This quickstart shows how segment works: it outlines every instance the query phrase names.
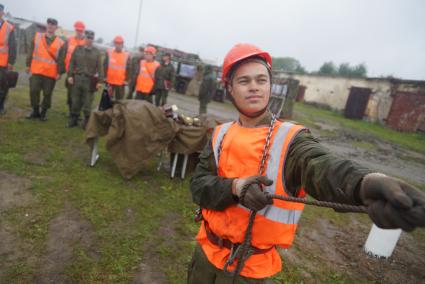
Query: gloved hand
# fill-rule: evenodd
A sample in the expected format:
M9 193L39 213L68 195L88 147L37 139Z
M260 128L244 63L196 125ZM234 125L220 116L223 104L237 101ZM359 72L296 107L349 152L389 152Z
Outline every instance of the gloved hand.
M385 229L391 229L400 228L406 231L411 231L418 227L425 227L425 194L419 190L401 180L378 173L372 173L365 176L362 181L359 193L361 200L367 207L368 213L373 222L379 227Z
M236 179L232 188L233 194L239 197L239 202L244 206L252 210L257 211L263 209L265 206L273 203L273 200L264 193L262 187L263 185L268 186L274 183L269 179L265 176L253 176L251 177Z

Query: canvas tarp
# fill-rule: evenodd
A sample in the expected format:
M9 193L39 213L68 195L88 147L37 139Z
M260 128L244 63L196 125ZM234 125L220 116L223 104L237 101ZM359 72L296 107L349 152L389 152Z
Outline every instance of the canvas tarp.
M96 111L92 113L86 128L85 134L87 143L91 148L96 138L105 136L106 142L106 149L111 153L112 157L123 177L127 179L131 178L143 169L144 163L162 150L168 147L171 152L188 154L202 150L207 140L207 129L204 127L193 127L180 125L173 120L165 116L162 110L147 102L135 100L125 100L114 104L113 108L105 111Z

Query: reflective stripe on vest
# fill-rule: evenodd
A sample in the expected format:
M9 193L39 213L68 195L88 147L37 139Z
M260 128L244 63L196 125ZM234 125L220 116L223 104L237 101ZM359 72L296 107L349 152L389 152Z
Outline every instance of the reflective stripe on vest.
M152 90L154 86L154 76L156 68L160 65L157 61L149 62L142 60L140 63L140 67L138 77L137 76L136 90L137 92L146 93L150 93Z
M6 21L5 20L0 30L0 67L4 67L8 65L9 49L9 43L8 41L10 34L14 28L13 25L10 24Z
M280 125L274 136L273 141L269 150L266 173L267 177L275 182L270 186L265 187L265 191L276 195L276 187L279 174L281 156L287 153L282 153L283 146L282 146L287 137L288 131L295 125L289 122L285 122ZM301 210L289 210L273 205L269 205L256 213L270 220L284 224L297 224L303 211ZM225 135L234 122L229 122L224 124L220 125L215 142L213 146L214 156L217 168L218 170L219 164L218 158L219 154L218 151ZM240 204L238 204L239 207L250 210Z
M126 68L129 54L127 53L129 52L120 51L122 52L116 52L114 48L114 50L109 49L107 50L108 56L108 66L106 78L108 83L114 85L124 85L124 84L126 77Z
M42 42L44 34L37 32L35 36L34 43L34 47L31 65L31 73L46 76L52 78L56 78L57 74L57 63L56 61L59 55L60 49L64 43L60 38L56 37L54 41L48 46ZM53 49L54 55L52 57L51 53L51 49Z

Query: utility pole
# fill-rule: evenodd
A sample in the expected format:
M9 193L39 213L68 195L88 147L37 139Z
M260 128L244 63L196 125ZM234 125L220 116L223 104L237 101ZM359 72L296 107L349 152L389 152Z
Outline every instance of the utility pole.
M137 48L138 43L138 39L140 28L141 13L142 13L143 0L140 0L139 5L139 9L137 23L136 31L135 42L134 46Z

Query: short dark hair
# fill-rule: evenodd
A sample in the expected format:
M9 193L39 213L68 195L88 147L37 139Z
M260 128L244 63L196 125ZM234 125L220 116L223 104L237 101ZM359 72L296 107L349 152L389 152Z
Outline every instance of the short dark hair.
M94 31L88 30L86 30L85 33L85 37L89 39L94 39L95 35Z
M56 26L58 25L58 21L56 19L52 18L48 18L47 20L47 24L57 25Z

